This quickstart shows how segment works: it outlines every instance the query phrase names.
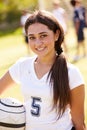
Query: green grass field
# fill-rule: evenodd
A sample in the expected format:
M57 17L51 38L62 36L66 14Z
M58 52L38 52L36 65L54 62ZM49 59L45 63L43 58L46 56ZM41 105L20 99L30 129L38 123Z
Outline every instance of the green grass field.
M2 76L13 63L15 63L16 60L22 56L32 55L32 53L29 49L29 52L28 49L25 43L24 44L24 39L21 33L21 29L16 30L15 32L8 35L2 36L0 36L0 76ZM74 30L70 28L67 34L66 39L65 38L68 48L69 61L71 62L72 59L75 53L75 47L76 39L75 35ZM74 63L80 70L84 78L86 87L86 91L85 106L86 124L87 122L87 66L86 68L87 62L87 57L80 59L78 62ZM5 91L1 96L2 97L10 97L8 96L15 98L20 99L18 100L23 101L23 98L20 90L20 86L16 85L18 86L13 86ZM87 42L87 30L85 30L85 38L86 36L85 45ZM79 99L78 100L79 102Z

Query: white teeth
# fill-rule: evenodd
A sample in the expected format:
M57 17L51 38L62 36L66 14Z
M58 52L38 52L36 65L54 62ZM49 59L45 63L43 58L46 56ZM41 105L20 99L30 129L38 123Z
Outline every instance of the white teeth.
M44 50L44 48L37 48L38 51L40 51Z

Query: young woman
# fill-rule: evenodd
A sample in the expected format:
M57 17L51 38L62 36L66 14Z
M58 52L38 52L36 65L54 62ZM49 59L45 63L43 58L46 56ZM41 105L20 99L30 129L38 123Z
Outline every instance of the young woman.
M23 58L17 61L13 66L9 68L8 72L0 79L0 92L2 93L7 87L13 83L20 83L23 94L24 95L26 112L26 130L85 130L84 115L84 82L82 77L78 69L74 66L67 62L63 54L62 55L62 50L61 46L64 39L64 33L62 28L54 16L50 13L46 11L35 11L27 20L25 24L25 30L28 37L28 43L32 50L36 55L32 57Z

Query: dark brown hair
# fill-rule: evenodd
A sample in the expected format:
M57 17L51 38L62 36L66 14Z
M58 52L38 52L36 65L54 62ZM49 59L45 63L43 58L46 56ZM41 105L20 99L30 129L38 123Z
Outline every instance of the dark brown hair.
M76 5L76 3L80 3L80 1L78 0L71 0L70 3L74 8Z
M75 6L76 2L75 0L71 0L70 3L73 7Z
M59 111L58 111L60 115L64 113L67 104L70 103L70 92L69 83L68 74L67 63L65 57L61 54L62 50L61 45L64 39L64 32L62 28L55 17L50 12L46 11L36 11L32 14L30 15L25 24L25 30L27 35L27 33L28 27L33 24L36 23L41 23L45 25L51 30L52 30L55 34L58 29L60 33L59 32L59 37L57 41L55 43L55 51L57 52L57 56L55 61L49 73L48 78L50 75L50 81L53 85L53 96L54 94L53 99L54 101L53 106L57 108L59 104Z

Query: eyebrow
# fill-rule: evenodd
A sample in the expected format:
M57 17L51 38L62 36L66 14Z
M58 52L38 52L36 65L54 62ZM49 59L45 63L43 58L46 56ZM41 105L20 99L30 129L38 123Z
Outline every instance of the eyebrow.
M47 33L48 32L41 32L37 34L39 34L39 35ZM28 34L28 36L31 36L35 34L33 34Z

